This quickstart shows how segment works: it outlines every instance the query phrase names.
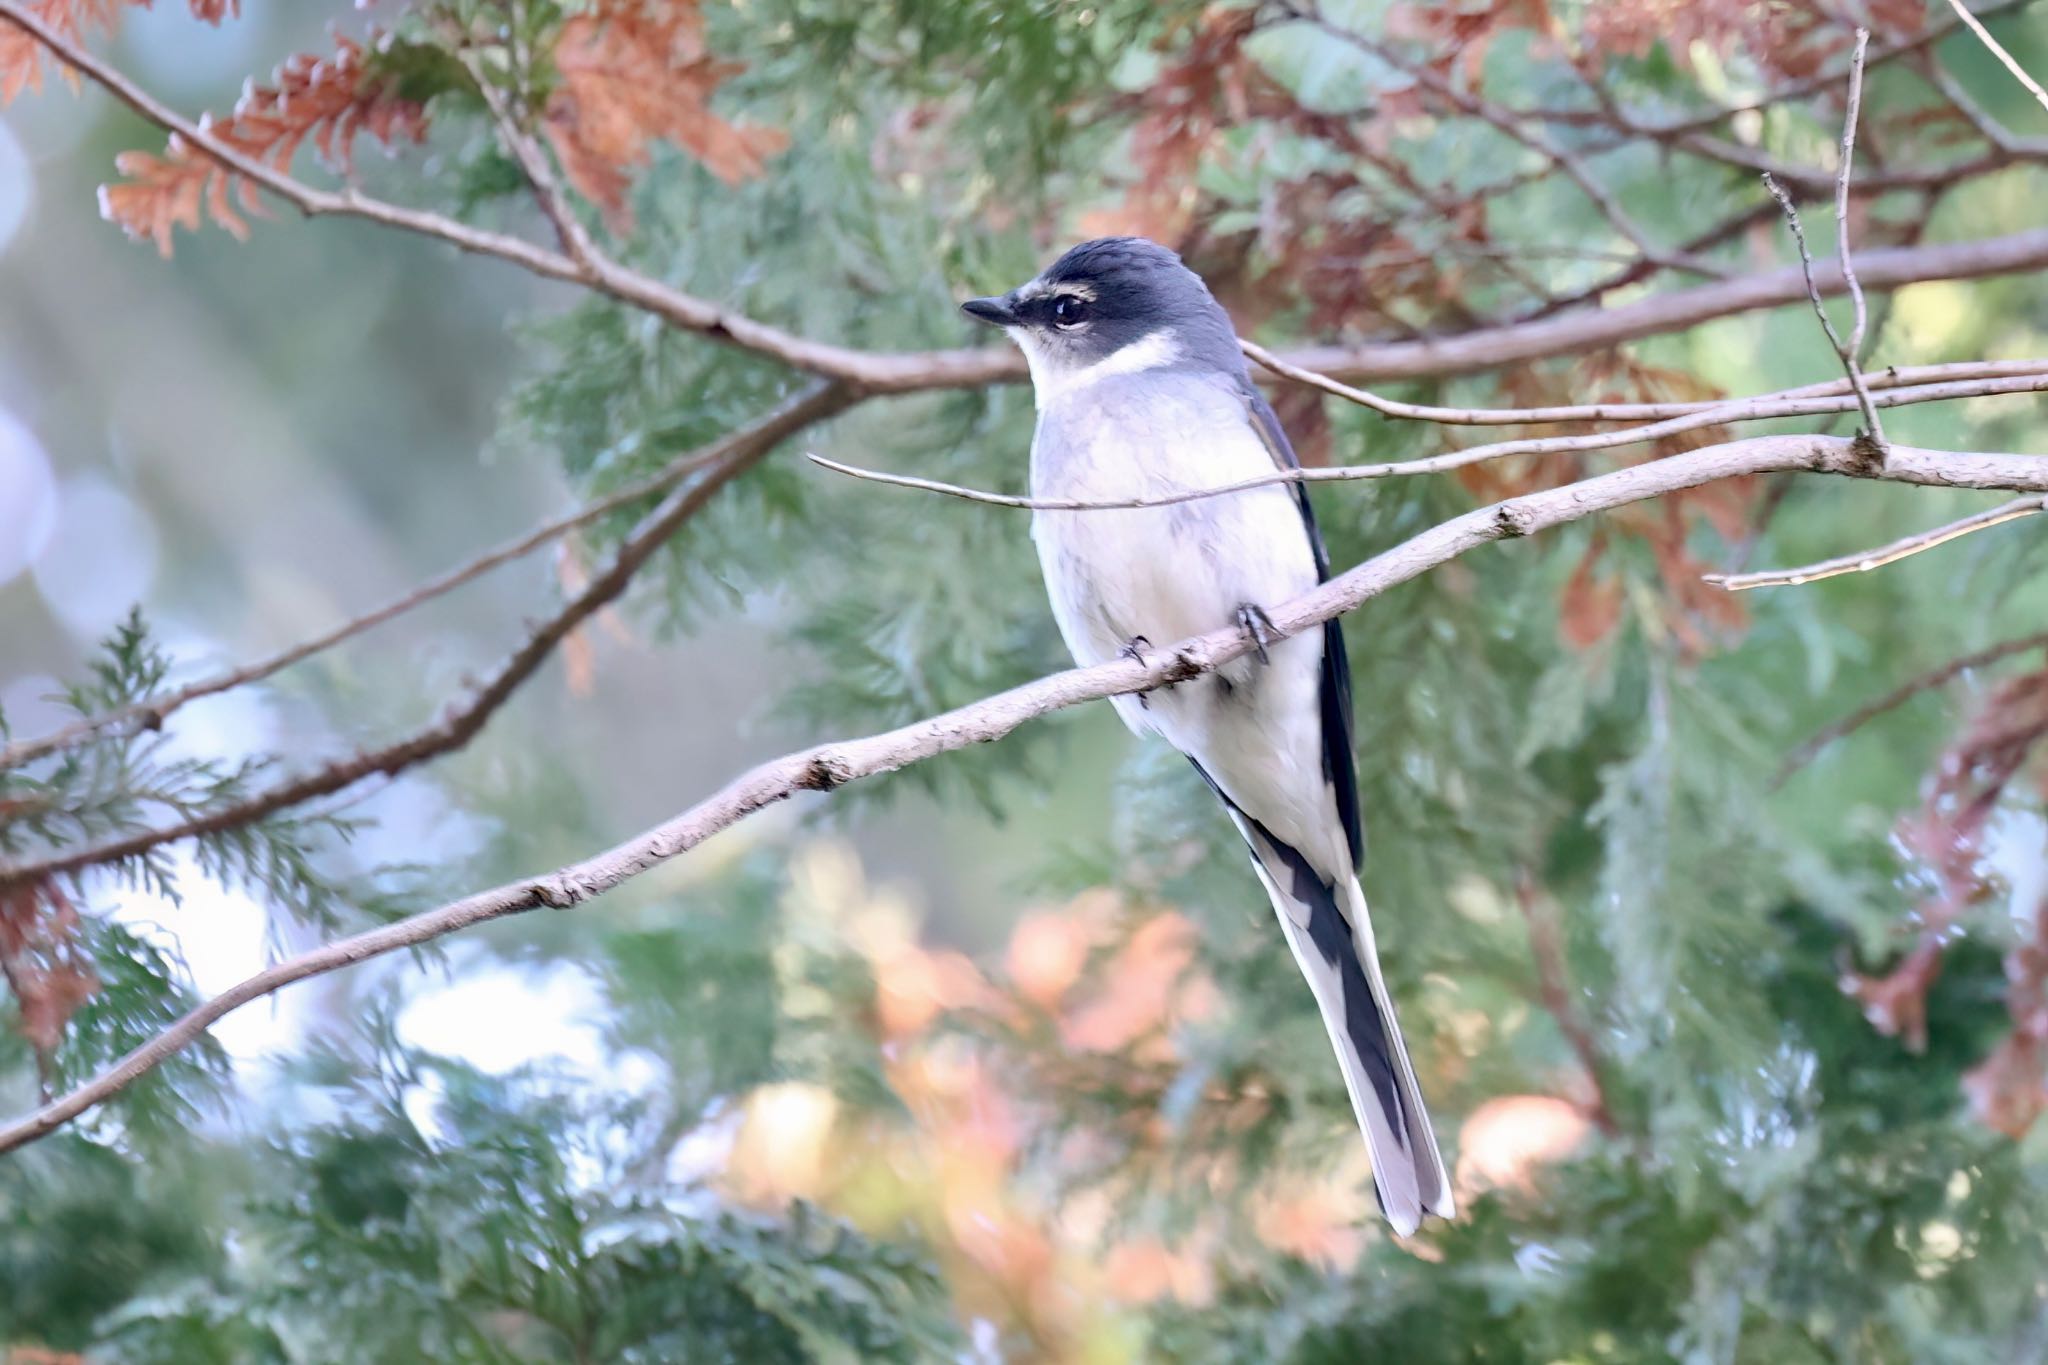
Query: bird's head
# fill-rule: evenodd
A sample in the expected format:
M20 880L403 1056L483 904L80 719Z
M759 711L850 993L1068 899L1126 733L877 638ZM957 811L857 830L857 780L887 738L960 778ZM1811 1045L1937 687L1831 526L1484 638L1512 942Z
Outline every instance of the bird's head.
M976 319L1004 329L1025 352L1041 406L1059 393L1110 375L1157 369L1220 370L1241 375L1244 364L1230 320L1199 276L1185 267L1174 252L1140 237L1099 238L1073 247L1039 275L1003 296L967 300L962 309Z

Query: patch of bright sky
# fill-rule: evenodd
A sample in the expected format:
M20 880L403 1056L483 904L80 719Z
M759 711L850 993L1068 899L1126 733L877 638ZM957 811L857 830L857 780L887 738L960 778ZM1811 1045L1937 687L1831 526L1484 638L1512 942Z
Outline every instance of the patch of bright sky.
M65 480L58 490L55 529L32 562L37 587L52 612L79 638L96 639L127 614L133 603L146 599L157 568L157 535L148 514L122 490L98 475L86 474Z
M1986 861L2009 888L2009 913L2021 925L2029 924L2048 892L2048 820L2039 811L2007 809L1996 815L1988 833Z
M4 253L26 220L33 201L34 177L26 149L8 124L0 120L0 253Z
M526 1065L556 1065L617 1096L643 1093L660 1078L660 1064L640 1053L608 1054L599 1022L607 1014L599 986L585 973L568 965L537 970L473 954L458 959L453 976L397 956L366 971L403 977L399 1035L414 1045L499 1074ZM200 874L187 853L173 853L183 905L133 888L109 897L117 918L183 958L201 995L214 995L270 965L279 939L261 901ZM483 822L466 817L431 780L407 778L388 785L354 812L372 819L351 846L355 855L370 866L429 857L458 862L476 849L484 834ZM243 1007L216 1024L214 1034L238 1064L235 1078L246 1094L261 1094L273 1069L262 1064L303 1052L308 1031L335 1025L318 1011L334 998L302 983ZM285 743L277 709L260 688L242 688L182 708L165 727L163 757L211 757L228 763ZM164 622L159 640L177 662L174 677L196 676L217 660L218 644L173 620ZM54 685L47 678L17 682L8 692L45 693ZM431 1111L432 1095L418 1101Z
M45 449L31 430L5 409L0 407L0 585L15 577L43 552L55 530L58 518L58 489Z
M123 12L119 35L119 66L159 97L202 96L217 93L223 84L233 86L255 71L275 44L267 17L255 8L215 25L195 20L186 4L170 3Z
M266 908L248 895L201 875L188 851L175 850L170 857L183 897L182 905L134 887L114 890L106 897L116 920L186 962L195 989L203 996L213 996L270 965L269 920ZM233 1012L213 1027L213 1036L239 1065L291 1051L302 1035L307 997L287 990ZM237 1074L248 1074L249 1067L240 1065Z

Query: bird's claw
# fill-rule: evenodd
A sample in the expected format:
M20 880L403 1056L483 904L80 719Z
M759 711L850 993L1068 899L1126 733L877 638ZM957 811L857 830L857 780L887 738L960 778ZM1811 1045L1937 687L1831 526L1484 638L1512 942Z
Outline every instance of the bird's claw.
M1143 666L1149 666L1148 651L1152 643L1144 635L1134 635L1119 650L1120 657L1132 660ZM1139 692L1136 698L1141 708L1150 710L1150 697L1146 692Z
M1261 664L1270 664L1268 646L1277 640L1278 634L1270 619L1262 608L1253 603L1244 603L1238 609L1236 615L1237 624L1251 639L1256 656Z

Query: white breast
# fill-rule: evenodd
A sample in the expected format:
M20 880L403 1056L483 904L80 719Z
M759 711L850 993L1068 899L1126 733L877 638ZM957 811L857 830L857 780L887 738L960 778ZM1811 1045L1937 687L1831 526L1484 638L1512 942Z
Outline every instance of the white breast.
M1033 530L1056 620L1077 662L1094 663L1114 657L1136 635L1162 650L1185 637L1232 625L1242 604L1276 605L1309 590L1318 581L1312 550L1291 489L1275 486L1161 508L1033 513ZM1228 379L1156 372L1095 383L1044 405L1033 450L1032 491L1036 497L1114 501L1224 485L1272 471L1274 460L1251 426L1244 400ZM1198 761L1240 806L1321 863L1336 825L1323 775L1319 696L1322 643L1319 631L1277 645L1267 666L1248 656L1207 678L1139 699L1117 698L1118 711L1133 729L1156 731Z

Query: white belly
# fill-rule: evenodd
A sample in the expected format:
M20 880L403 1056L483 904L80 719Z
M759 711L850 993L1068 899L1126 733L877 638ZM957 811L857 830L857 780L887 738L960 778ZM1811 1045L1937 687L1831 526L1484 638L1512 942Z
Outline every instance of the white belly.
M1135 636L1163 651L1184 638L1234 624L1241 606L1274 606L1310 590L1318 580L1313 553L1290 488L1278 486L1159 508L1033 514L1033 531L1056 620L1075 659L1085 665L1115 657ZM1350 861L1323 769L1320 710L1321 632L1312 631L1272 647L1267 665L1248 655L1210 676L1147 695L1114 699L1119 713L1133 730L1156 732L1199 763L1238 806L1332 873ZM1111 501L1217 486L1257 476L1275 467L1235 394L1208 384L1151 382L1106 385L1043 411L1031 469L1033 496Z

